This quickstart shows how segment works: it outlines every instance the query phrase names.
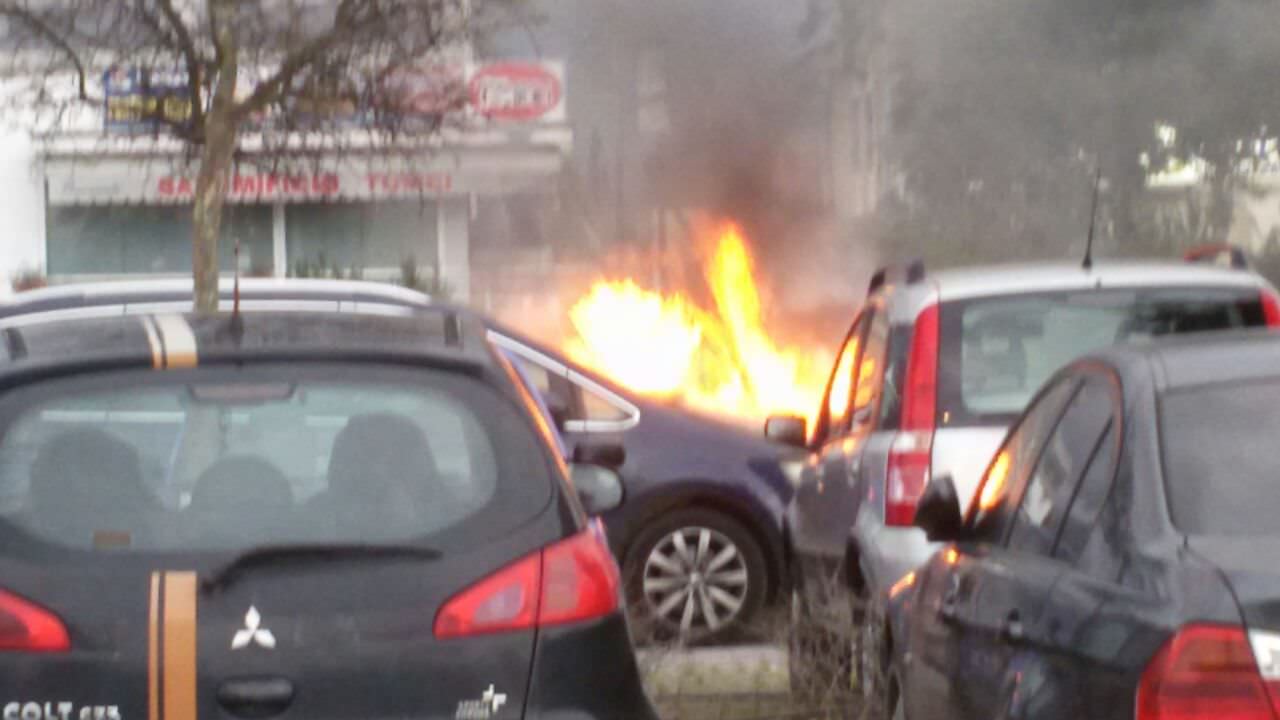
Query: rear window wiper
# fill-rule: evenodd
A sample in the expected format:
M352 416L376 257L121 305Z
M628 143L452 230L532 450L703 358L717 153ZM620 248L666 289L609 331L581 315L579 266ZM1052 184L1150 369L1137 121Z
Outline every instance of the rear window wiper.
M353 543L311 544L283 545L268 545L247 549L213 570L201 581L203 592L214 592L231 584L244 572L253 568L272 565L330 561L340 559L392 559L401 558L428 561L436 560L442 557L441 552L432 548L404 544L396 545Z

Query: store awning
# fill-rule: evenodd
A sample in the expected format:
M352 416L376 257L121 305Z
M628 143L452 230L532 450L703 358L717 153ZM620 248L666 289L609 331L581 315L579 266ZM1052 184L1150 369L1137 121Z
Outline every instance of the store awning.
M274 163L258 158L240 163L232 176L229 201L240 203L367 201L475 195L497 195L552 192L565 155L557 149L532 147L437 152L425 157L358 155L346 157L296 158L287 163ZM179 157L138 157L104 156L88 153L48 157L42 162L50 205L148 204L180 204L192 201L198 168L193 163L183 163Z

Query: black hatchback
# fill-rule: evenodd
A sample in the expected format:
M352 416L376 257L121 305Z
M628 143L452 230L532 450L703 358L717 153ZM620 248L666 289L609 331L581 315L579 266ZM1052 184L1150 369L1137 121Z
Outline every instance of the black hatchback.
M642 689L623 612L619 574L599 525L586 516L621 501L618 477L602 467L564 465L528 392L476 319L451 311L396 317L297 313L220 316L152 315L29 324L0 336L0 698L8 720L180 720L283 717L322 719L654 718Z
M1280 715L1280 480L1275 440L1280 421L1280 335L1227 335L1106 351L1068 366L1041 390L998 450L963 521L953 486L945 476L934 479L919 503L916 521L933 539L949 541L924 567L898 583L892 599L887 713L918 720L1009 718L1152 720L1273 720Z

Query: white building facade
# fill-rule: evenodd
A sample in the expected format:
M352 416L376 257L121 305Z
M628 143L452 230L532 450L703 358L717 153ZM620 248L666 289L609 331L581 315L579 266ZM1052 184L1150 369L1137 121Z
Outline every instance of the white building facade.
M357 131L319 143L266 153L259 150L262 139L246 133L231 179L220 242L221 266L226 273L237 267L246 274L280 277L332 273L395 281L409 264L464 303L470 296L470 229L478 205L492 199L552 193L573 143L567 120L563 64L555 61L469 62L464 73L468 101L463 122L447 123L426 149L388 151L385 146L361 141ZM0 139L0 214L6 226L0 236L0 273L6 280L25 273L42 273L52 282L140 276L183 276L191 271L191 206L196 170L180 143L159 133L135 132L128 110L154 100L141 93L111 95L111 78L104 75L108 101L101 115L64 132L36 139L17 131Z

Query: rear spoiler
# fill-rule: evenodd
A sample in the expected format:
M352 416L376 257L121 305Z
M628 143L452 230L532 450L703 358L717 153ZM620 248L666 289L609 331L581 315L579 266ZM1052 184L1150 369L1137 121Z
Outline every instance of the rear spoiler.
M1196 246L1185 252L1183 257L1184 261L1190 263L1213 264L1240 270L1248 270L1251 266L1244 250L1238 246L1225 243L1211 243Z

